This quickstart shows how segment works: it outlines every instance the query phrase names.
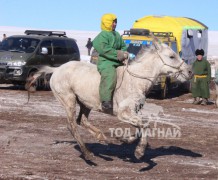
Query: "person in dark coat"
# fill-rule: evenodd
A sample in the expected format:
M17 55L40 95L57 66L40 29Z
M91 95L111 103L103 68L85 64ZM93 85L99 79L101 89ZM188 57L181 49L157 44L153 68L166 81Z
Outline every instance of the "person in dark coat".
M192 66L193 75L192 84L192 95L194 99L193 104L196 104L207 105L208 99L210 96L209 85L211 78L211 67L209 62L204 58L203 59L204 54L204 50L202 49L198 49L194 52L197 57L195 61ZM202 101L201 99L202 97Z
M90 54L92 46L91 38L88 38L88 40L86 46L88 50L88 54L90 57Z

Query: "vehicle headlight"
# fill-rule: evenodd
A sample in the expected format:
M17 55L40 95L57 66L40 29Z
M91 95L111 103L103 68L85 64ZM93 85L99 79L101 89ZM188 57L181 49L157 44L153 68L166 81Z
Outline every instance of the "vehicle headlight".
M22 61L16 61L12 62L9 62L8 61L7 66L22 66L26 64L26 62Z

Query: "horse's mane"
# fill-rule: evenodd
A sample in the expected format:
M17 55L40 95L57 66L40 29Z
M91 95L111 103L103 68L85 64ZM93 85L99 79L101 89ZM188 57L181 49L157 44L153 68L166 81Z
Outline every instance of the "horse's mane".
M139 51L136 56L135 60L130 62L129 65L136 63L137 63L141 62L142 58L140 58L146 54L149 55L150 54L154 54L154 50L153 46L150 46L142 45Z

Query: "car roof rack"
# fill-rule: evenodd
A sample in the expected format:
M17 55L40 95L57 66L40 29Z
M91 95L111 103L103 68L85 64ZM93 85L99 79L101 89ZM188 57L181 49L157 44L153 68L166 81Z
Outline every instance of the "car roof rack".
M122 35L128 35L128 36L132 35L145 36L150 36L150 33L152 33L154 36L159 37L169 37L167 38L171 37L175 37L173 36L173 32L154 32L150 32L149 29L143 29L133 28L129 30L124 30L124 34Z
M152 32L153 35L157 37L174 37L173 34L173 32Z
M49 36L53 36L66 37L66 32L62 31L49 31L35 30L26 30L25 33L27 35L38 35Z
M122 35L129 35L127 36L133 35L148 36L150 32L148 29L140 29L136 28L132 28L129 30L124 30L124 34Z

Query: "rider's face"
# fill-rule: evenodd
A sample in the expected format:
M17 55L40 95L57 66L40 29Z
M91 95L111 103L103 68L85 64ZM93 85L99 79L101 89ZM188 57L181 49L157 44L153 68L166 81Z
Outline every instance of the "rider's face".
M112 30L115 31L117 24L117 20L114 20L112 24Z

